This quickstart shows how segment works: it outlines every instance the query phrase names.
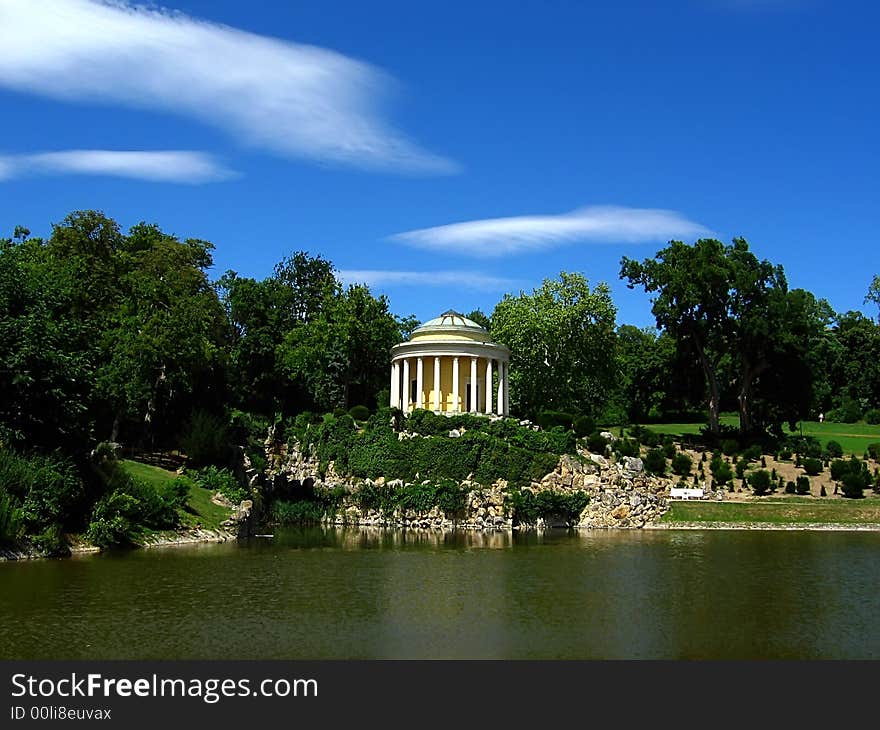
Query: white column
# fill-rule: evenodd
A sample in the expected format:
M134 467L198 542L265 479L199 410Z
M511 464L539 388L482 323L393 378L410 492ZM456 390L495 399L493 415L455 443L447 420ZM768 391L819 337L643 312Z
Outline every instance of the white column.
M423 408L423 387L424 383L423 370L423 357L417 357L417 373L416 377L417 381L416 406L419 409Z
M460 408L459 383L459 359L456 355L453 360L453 383L452 387L453 391L453 398L452 409L455 413L459 412Z
M485 414L492 414L492 358L487 358L485 377Z
M504 362L504 416L510 416L509 399L510 387L509 366L509 362Z
M403 390L402 409L405 413L409 413L410 399L410 391L411 387L410 380L410 371L408 358L404 358L403 363Z
M400 408L399 382L399 365L398 361L392 361L391 370L390 406L393 408Z
M498 379L496 413L499 415L504 415L504 403L505 391L503 375L504 373L504 365L503 361L499 360L497 365Z
M471 360L470 379L471 383L470 388L471 386L471 412L475 413L478 409L477 400L477 358L472 356Z
M434 358L434 388L433 409L438 412L440 411L441 397L440 374L440 356Z

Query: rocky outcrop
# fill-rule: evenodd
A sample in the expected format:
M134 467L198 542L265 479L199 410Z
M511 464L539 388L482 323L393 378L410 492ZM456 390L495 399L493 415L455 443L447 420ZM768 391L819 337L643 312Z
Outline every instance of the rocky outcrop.
M510 488L500 479L492 485L482 485L468 478L459 484L467 493L464 510L449 515L438 507L422 512L397 509L390 511L361 508L358 494L364 487L398 488L406 486L399 480L361 480L338 474L332 461L321 477L314 454L303 453L295 444L269 460L273 467L267 472L267 483L291 492L304 485L318 493L342 489L341 505L328 521L333 524L403 527L425 529L464 529L487 530L563 526L567 524L564 520L547 517L532 525L514 525ZM669 494L675 481L647 474L639 457L612 458L580 450L577 454L563 455L552 472L522 488L536 494L546 491L569 494L583 491L590 499L574 523L579 528L640 528L654 523L667 511ZM722 500L724 492L710 493L706 497Z

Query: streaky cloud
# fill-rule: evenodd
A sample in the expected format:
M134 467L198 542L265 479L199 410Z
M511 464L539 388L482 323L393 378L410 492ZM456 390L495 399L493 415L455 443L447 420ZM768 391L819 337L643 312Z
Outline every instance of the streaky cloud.
M117 0L3 0L0 4L0 86L68 101L107 103L180 114L220 128L244 144L264 149L281 156L410 173L451 173L458 168L453 162L424 150L389 125L383 117L381 101L395 85L392 79L375 67L327 49L264 36L163 9Z
M514 289L521 283L517 280L482 274L477 272L448 270L442 271L406 271L384 270L343 270L338 273L345 284L363 284L380 287L388 285L405 286L432 286L455 287L488 291L506 291Z
M672 210L632 208L617 206L590 206L560 215L535 215L467 221L395 234L391 239L414 247L447 251L479 257L492 257L538 251L577 241L592 243L634 243L664 241L674 238L690 238L710 235L711 231L704 226L688 219L681 214Z
M105 150L67 150L32 154L0 156L0 181L26 176L72 174L111 176L147 181L189 184L200 184L227 180L238 175L219 163L211 155L194 151L127 151Z

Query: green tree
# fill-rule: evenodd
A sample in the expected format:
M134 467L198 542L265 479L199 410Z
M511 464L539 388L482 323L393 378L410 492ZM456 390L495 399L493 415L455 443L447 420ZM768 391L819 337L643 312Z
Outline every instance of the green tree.
M548 279L531 294L508 295L496 306L491 318L493 337L511 349L511 409L533 418L542 410L573 410L596 416L608 400L615 374L615 310L607 284L601 283L591 290L586 279L579 273L561 272L559 279Z
M865 303L872 302L878 306L878 322L880 322L880 274L875 274L865 299Z

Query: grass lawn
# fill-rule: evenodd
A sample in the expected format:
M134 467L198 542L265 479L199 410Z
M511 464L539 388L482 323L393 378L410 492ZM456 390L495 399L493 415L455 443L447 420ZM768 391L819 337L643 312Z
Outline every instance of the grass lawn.
M212 492L192 483L190 490L186 509L179 511L181 524L186 527L195 527L199 524L203 529L215 530L220 528L221 523L229 517L231 510L211 502ZM158 487L179 477L176 473L158 467L129 460L120 460L120 464L127 473L155 487Z
M880 498L872 496L859 500L801 497L769 498L753 502L730 502L676 501L671 503L669 511L661 518L661 522L671 526L677 523L735 523L802 524L814 523L846 525L880 523Z
M810 421L804 421L798 423L799 429L791 434L800 434L802 429L803 434L816 437L824 447L825 443L830 440L838 441L846 454L855 454L862 457L869 443L880 442L880 425L871 425L861 422L853 424L845 424ZM674 435L689 434L698 434L705 424L699 423L657 423L644 425L652 431ZM732 426L738 426L739 420L735 414L725 414L720 417L721 424Z

